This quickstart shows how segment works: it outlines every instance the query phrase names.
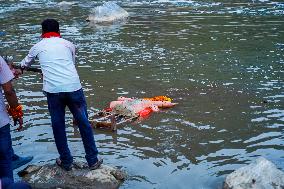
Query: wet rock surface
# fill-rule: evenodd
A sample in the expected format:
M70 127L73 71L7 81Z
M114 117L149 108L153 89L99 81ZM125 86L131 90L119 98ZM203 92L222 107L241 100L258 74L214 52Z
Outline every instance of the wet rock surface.
M24 181L28 182L33 188L40 189L54 188L71 189L77 189L81 188L88 189L112 189L119 188L120 184L126 179L126 173L116 168L107 165L103 165L98 169L94 170L90 170L86 164L79 162L74 163L74 168L70 171L66 171L61 168L55 164L49 164L41 166L33 165L29 165L23 170L18 173Z
M240 168L236 170L227 176L224 185L223 189L283 189L284 187L284 173L280 170L271 162L266 159L261 157L262 158L259 158L254 162L246 166Z

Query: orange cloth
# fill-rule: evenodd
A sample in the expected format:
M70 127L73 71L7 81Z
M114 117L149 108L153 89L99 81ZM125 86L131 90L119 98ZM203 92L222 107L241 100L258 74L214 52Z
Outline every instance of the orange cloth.
M148 107L139 112L139 116L143 118L147 118L150 114L151 113L154 111L150 108Z
M166 96L154 96L156 97L148 98L142 98L146 100L157 101L167 101L171 102L172 100L172 99Z
M19 105L15 108L8 107L7 110L9 115L14 119L18 119L23 117L23 110L22 105Z

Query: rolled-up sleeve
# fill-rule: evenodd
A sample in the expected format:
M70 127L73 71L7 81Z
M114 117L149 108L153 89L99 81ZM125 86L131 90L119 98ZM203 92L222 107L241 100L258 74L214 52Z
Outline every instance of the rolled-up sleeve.
M10 81L14 78L14 76L12 72L7 64L1 56L0 58L0 83L1 85L6 83Z
M22 68L27 67L28 67L34 62L37 55L37 49L36 45L32 47L29 52L27 56L22 60L20 64Z

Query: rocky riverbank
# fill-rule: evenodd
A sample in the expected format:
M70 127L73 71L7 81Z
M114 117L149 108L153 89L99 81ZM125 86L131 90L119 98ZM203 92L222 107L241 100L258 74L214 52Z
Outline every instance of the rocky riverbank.
M87 165L81 162L75 162L72 171L65 171L55 164L49 164L41 166L34 165L30 165L18 173L23 179L25 181L32 185L33 188L38 189L60 188L63 189L76 189L80 188L89 189L117 189L127 177L125 172L117 168L106 165L102 165L99 169L94 170L90 170ZM284 173L276 167L273 163L266 159L261 157L250 164L236 170L227 176L224 182L223 189L284 189Z

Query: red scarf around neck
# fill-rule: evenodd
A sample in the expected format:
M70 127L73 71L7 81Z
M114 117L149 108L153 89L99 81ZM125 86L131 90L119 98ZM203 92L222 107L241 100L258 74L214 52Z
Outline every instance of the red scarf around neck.
M49 32L42 34L41 37L44 38L58 37L62 37L61 36L59 32Z

